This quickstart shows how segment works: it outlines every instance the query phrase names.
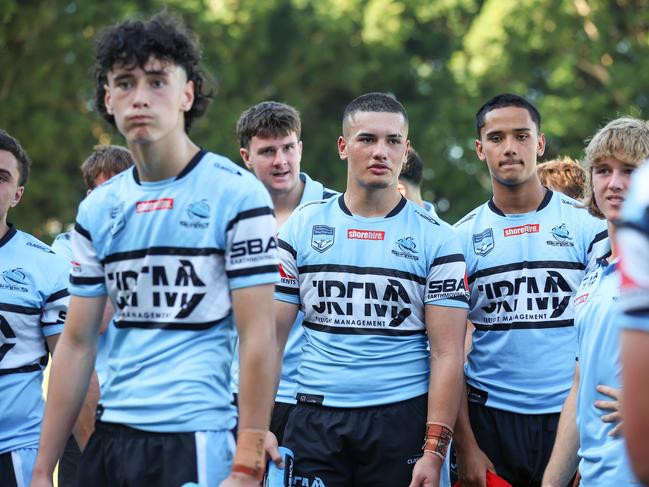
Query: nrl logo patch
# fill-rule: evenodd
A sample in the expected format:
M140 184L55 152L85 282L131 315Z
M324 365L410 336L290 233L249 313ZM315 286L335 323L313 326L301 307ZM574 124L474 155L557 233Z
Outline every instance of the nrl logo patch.
M476 255L485 256L494 248L494 242L493 233L491 228L490 228L472 236L473 250Z
M322 253L329 249L334 243L335 232L335 228L330 226L322 225L313 225L312 232L311 245L313 249L321 253Z

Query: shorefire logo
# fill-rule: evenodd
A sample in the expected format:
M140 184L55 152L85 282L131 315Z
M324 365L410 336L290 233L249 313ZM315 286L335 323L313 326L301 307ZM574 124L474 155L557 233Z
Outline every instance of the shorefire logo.
M521 226L505 228L504 231L504 237L516 236L528 233L538 233L540 230L540 224L527 224Z
M381 240L381 241L385 239L385 231L375 231L352 229L348 229L347 234L347 239L372 240Z
M136 203L136 213L143 213L162 210L169 210L173 209L174 199L172 198L163 198L159 199L144 201L140 201Z

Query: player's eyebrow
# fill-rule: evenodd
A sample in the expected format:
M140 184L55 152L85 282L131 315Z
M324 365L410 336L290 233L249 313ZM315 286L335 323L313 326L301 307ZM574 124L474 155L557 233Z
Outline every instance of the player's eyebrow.
M13 179L12 176L11 172L8 171L4 169L0 169L0 175L9 180Z

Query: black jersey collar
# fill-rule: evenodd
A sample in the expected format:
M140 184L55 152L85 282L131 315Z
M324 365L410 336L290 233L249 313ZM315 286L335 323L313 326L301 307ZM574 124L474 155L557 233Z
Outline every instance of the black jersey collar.
M4 246L17 232L15 228L12 223L7 223L7 224L9 228L7 232L0 240L0 247Z
M198 164L202 158L206 153L205 149L200 148L197 154L195 154L189 162L175 178L175 180L179 180L191 172ZM133 170L133 176L135 181L139 186L141 183L136 165Z
M546 187L546 192L540 204L535 211L540 211L546 207L549 203L553 195L553 191ZM507 217L507 215L495 205L495 203L492 196L488 202L488 207L495 213L501 216Z
M397 205L383 218L388 218L392 217L396 215L403 209L407 202L407 199L401 195L401 198ZM350 216L353 216L351 212L346 205L344 201L344 193L342 193L338 200L340 209L346 214Z

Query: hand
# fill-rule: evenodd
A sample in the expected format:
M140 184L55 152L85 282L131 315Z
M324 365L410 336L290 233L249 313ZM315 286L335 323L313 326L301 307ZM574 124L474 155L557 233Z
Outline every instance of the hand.
M416 463L413 470L412 479L409 487L439 487L440 467L441 469L442 460L438 457L430 453L425 453Z
M622 396L622 390L607 386L599 385L596 388L598 392L615 399L611 401L596 400L594 404L597 408L605 410L611 410L612 412L601 416L601 421L608 423L618 423L608 434L608 436L620 436L623 432L623 419L621 410Z
M229 477L223 481L220 485L220 487L258 487L262 484L253 477L242 473L237 472L235 473L231 473Z
M462 450L456 449L458 469L458 475L460 482L463 487L486 487L486 474L487 470L496 473L494 465L479 447L476 443L475 446L468 450Z
M278 446L278 442L276 436L272 432L268 431L266 435L265 441L264 448L268 457L274 462L276 466L283 469L284 468L284 464L282 456L279 451Z

